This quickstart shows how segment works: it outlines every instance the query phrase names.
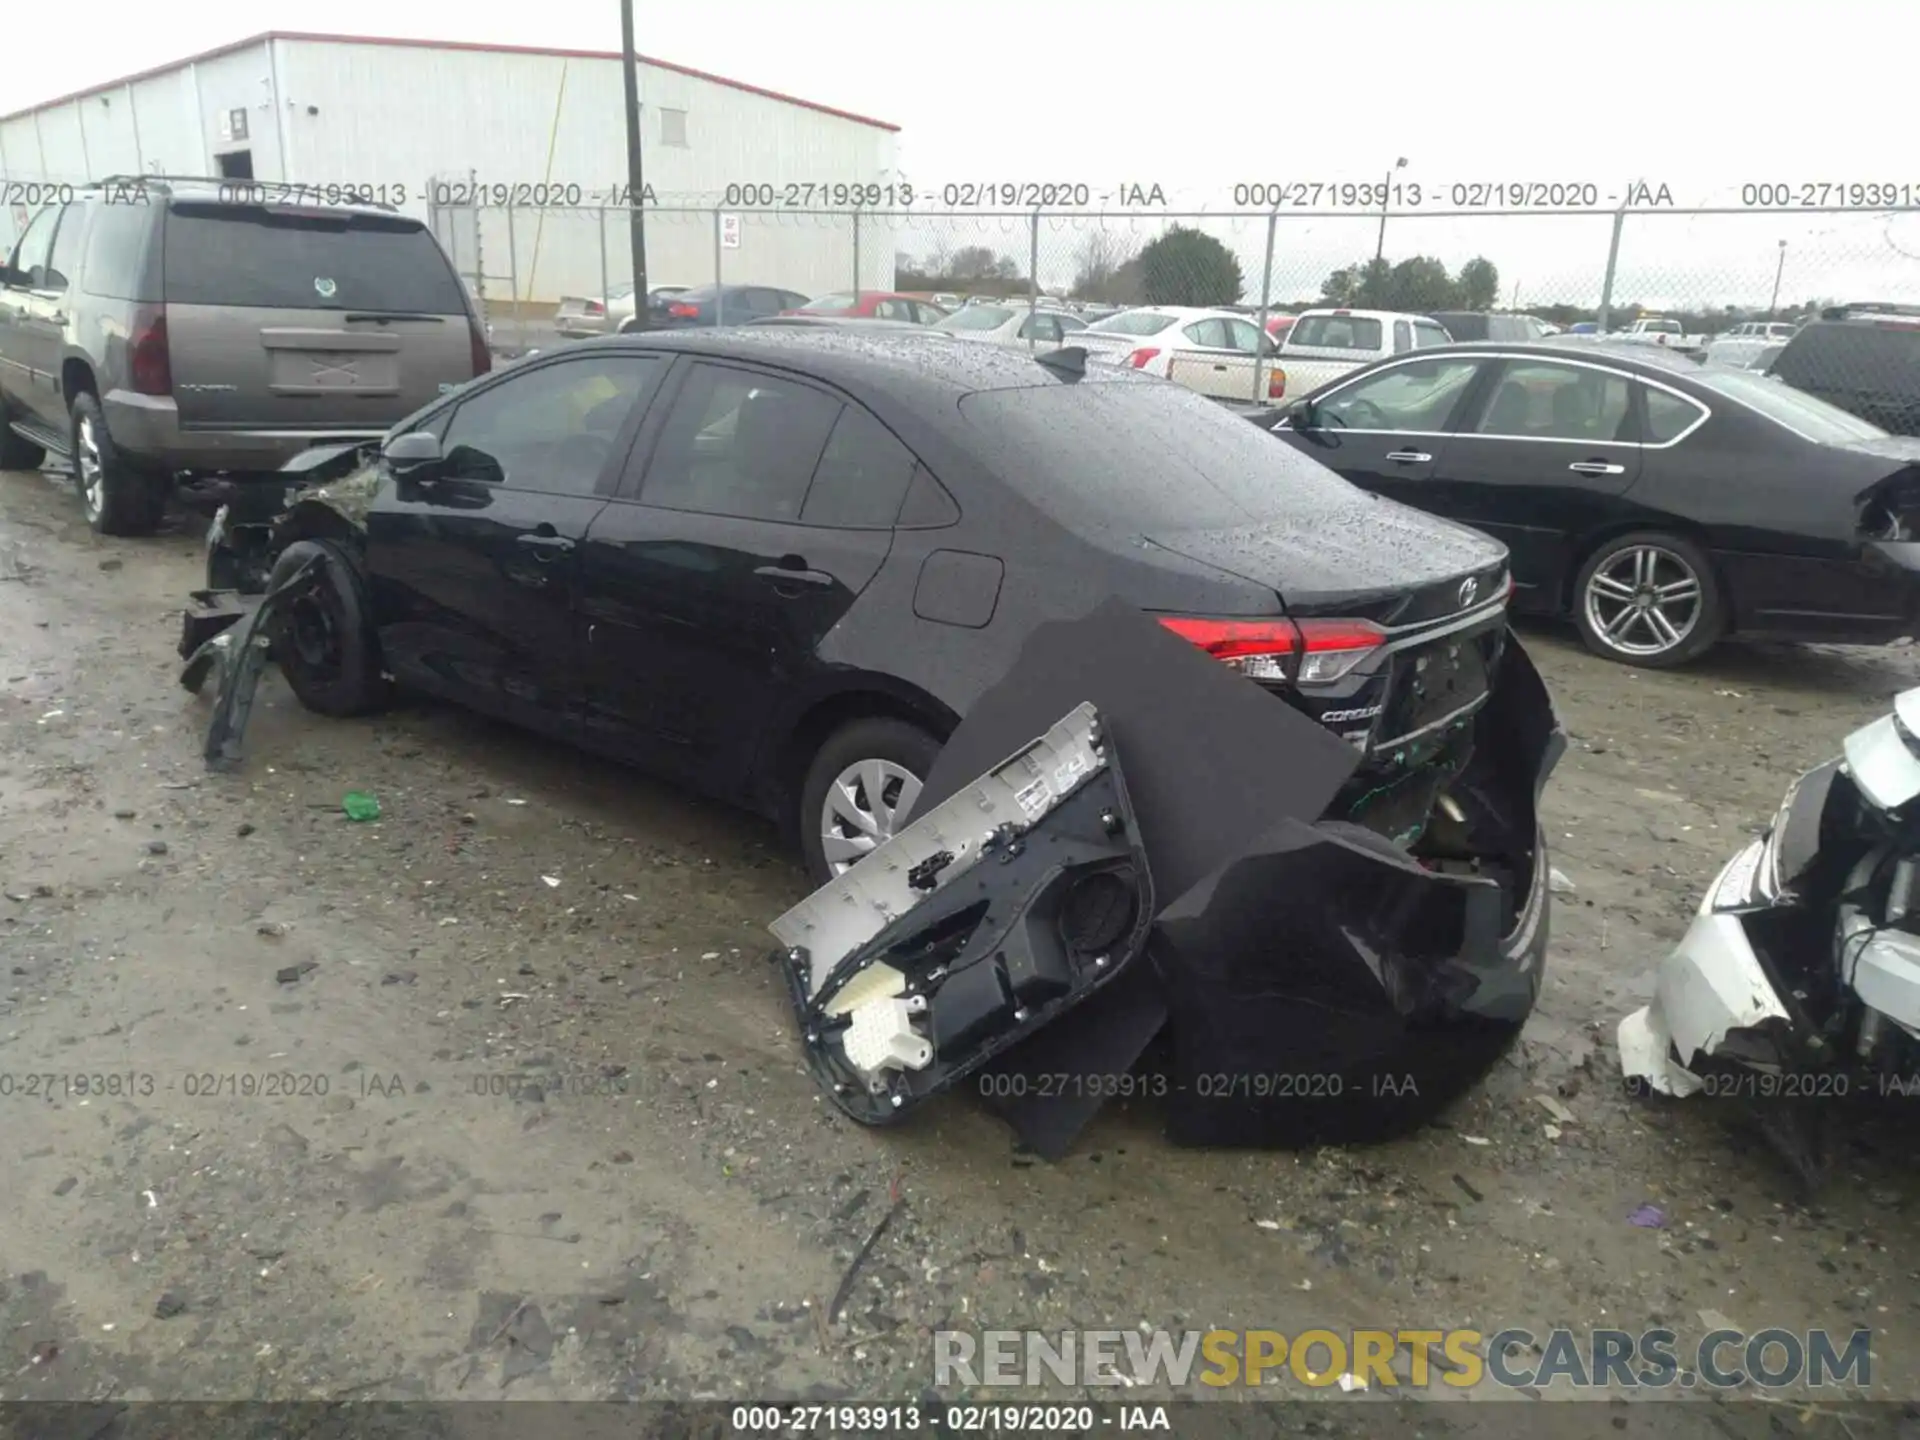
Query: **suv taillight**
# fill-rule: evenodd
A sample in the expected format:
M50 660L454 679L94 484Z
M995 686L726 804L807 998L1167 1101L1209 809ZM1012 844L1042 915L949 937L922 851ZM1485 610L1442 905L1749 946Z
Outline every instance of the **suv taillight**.
M1385 642L1385 632L1368 621L1339 619L1271 620L1243 620L1160 617L1161 625L1252 679L1288 681L1308 686L1329 684L1342 678Z
M471 363L475 377L489 373L492 368L492 353L484 328L478 319L470 316L469 321Z
M161 305L136 307L128 343L128 365L131 387L135 393L152 396L169 396L173 388L170 367L170 356L165 307Z

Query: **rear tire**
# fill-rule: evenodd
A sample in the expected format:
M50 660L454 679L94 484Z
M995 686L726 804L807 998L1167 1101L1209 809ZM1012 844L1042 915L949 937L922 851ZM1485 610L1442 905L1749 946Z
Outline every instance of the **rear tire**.
M89 526L97 534L119 536L147 535L158 529L164 514L168 488L166 478L140 468L118 451L109 432L100 402L91 392L81 391L73 396L70 406L69 447L75 471L75 482Z
M891 717L874 717L850 722L831 734L814 756L801 789L798 820L803 859L814 885L825 885L862 853L897 833L897 823L921 789L942 746L931 734L911 723Z
M277 558L267 583L268 592L282 583L313 555L326 556L316 592L293 601L271 624L272 653L293 692L306 708L328 716L347 717L371 713L386 705L392 690L382 671L376 635L359 567L345 549L325 541L308 540L291 543Z
M1605 541L1581 567L1572 598L1573 618L1585 644L1596 654L1619 663L1657 669L1674 668L1693 661L1719 641L1726 627L1724 602L1709 559L1694 543L1676 535L1659 532L1635 532Z

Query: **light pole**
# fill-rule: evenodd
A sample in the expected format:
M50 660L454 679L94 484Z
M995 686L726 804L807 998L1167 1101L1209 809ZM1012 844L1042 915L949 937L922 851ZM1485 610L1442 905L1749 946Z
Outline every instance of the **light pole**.
M1387 173L1383 186L1382 209L1375 260L1377 265L1384 257L1384 237L1391 193L1395 172L1406 167L1408 163L1407 157L1401 157L1395 160L1394 168Z
M1769 320L1776 318L1778 298L1784 265L1784 261L1788 242L1782 238L1778 243L1779 256L1777 264L1772 296L1768 310Z
M621 12L628 181L628 197L634 304L633 328L643 330L649 328L648 283L646 271L643 204L644 182L642 159L640 111L632 0L621 0Z

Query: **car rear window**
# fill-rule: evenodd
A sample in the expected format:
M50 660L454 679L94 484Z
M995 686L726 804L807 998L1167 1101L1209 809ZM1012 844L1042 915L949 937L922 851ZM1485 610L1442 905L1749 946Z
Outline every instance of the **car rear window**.
M420 222L406 217L183 202L170 208L164 241L165 293L169 303L253 308L422 312L447 315L463 315L467 308L457 279L434 239Z
M806 302L804 309L813 313L839 313L857 308L858 300L855 295L848 293L836 293L819 296Z
M1725 395L1817 443L1844 443L1885 438L1888 432L1787 382L1739 369L1703 368L1690 376L1696 383ZM1778 375L1780 366L1776 363L1773 374Z
M1013 318L1014 311L1007 308L983 305L970 305L938 321L935 328L950 332L986 331L999 328Z
M1091 332L1129 336L1141 336L1159 333L1175 323L1177 316L1149 310L1134 310L1113 315L1088 327Z
M962 400L961 411L1002 474L1017 480L1021 493L1055 517L1075 527L1163 535L1175 530L1221 528L1277 519L1294 499L1310 491L1347 492L1352 488L1337 475L1212 400L1178 386L1117 383L1037 386L977 392Z
M1302 317L1288 332L1285 343L1290 347L1378 350L1382 347L1382 323L1376 318L1347 315L1317 315Z

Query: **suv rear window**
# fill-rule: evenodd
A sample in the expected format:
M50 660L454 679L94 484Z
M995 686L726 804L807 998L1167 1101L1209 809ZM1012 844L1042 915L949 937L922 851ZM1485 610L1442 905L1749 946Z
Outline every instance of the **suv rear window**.
M176 201L169 211L164 242L165 299L177 304L286 309L396 311L464 316L467 306L451 265L421 222L405 217Z
M1822 322L1807 326L1787 343L1773 367L1773 374L1800 388L1809 390L1907 388L1920 381L1920 329L1907 324L1887 329L1870 322Z
M1316 315L1303 317L1288 332L1285 343L1290 347L1380 350L1382 343L1382 324L1377 318L1346 315Z

